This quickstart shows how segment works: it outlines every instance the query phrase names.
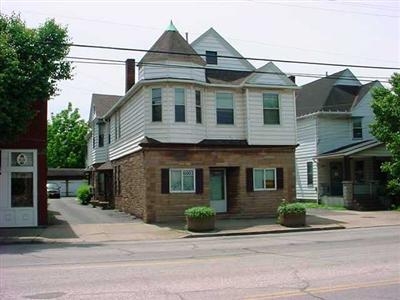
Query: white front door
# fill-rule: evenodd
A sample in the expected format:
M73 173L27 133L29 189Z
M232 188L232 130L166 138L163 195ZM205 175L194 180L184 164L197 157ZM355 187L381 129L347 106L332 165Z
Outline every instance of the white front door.
M210 169L210 182L209 186L210 200L210 206L218 213L223 213L227 211L226 185L226 173L225 169Z
M37 150L32 150L23 149L21 150L1 150L0 181L0 227L22 227L37 226Z

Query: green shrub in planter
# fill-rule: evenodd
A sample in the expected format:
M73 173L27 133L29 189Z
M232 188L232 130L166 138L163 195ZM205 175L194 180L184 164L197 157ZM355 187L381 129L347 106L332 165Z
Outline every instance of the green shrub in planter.
M83 184L79 186L77 190L77 195L79 202L83 205L87 205L89 202L92 196L91 192L91 188L90 186L86 184Z
M215 217L216 213L212 208L204 206L199 206L197 207L193 207L185 210L185 214L187 222L187 229L191 231L207 231L215 229Z
M278 222L282 225L290 227L303 226L305 226L306 214L306 209L304 205L298 202L290 203L283 201L281 205L279 206L277 211L278 215Z

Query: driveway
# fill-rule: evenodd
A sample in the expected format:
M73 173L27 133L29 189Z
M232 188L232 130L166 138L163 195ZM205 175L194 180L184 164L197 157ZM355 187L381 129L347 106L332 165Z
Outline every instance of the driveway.
M48 199L49 206L48 207L49 215L53 216L55 217L50 220L56 224L66 222L71 225L86 224L104 224L127 223L140 222L139 220L130 215L114 210L103 210L100 208L94 208L90 205L82 205L73 197L64 197L60 199Z

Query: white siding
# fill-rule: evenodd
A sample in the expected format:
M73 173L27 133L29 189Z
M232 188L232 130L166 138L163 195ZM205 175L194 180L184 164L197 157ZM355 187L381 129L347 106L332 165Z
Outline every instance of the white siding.
M96 123L97 119L93 120L93 124L95 124L92 128L93 132L92 133L94 137L95 141L95 145L94 149L92 146L93 144L93 140L90 141L91 145L91 152L92 162L93 164L106 162L108 158L108 152L107 141L106 136L104 140L104 145L103 147L99 147L99 138L98 134L99 132L98 127Z
M310 117L297 120L297 140L299 145L296 150L296 190L298 199L312 199L316 200L318 195L316 189L318 185L318 165L313 159L317 155L316 146L317 135L316 134L317 122L315 117ZM307 162L313 162L313 186L308 186L307 181Z
M205 71L203 67L199 65L180 62L166 61L161 61L159 62L154 62L154 64L161 64L159 65L144 65L139 68L139 80L144 80L164 78L168 78L187 79L205 82ZM173 66L166 66L168 65L175 65Z
M317 126L318 142L317 140L318 150L318 155L334 149L354 143L358 142L363 140L357 139L353 140L352 135L352 120L348 117L338 117L336 118L332 116L320 116L318 119Z
M296 135L295 106L293 91L268 90L253 89L248 91L248 112L247 116L248 124L248 141L250 145L296 145ZM279 97L280 125L265 125L263 117L263 93L277 93Z
M109 156L110 160L114 160L118 158L133 152L139 149L139 144L144 137L144 94L142 89L137 93L120 108L120 120L121 136L116 141L114 132L115 128L115 116L112 114L111 121L111 133L112 139L109 148Z
M207 34L203 36L202 35L201 40L196 40L192 45L192 46L198 54L203 55L203 59L206 60L205 55L206 51L213 51L217 52L217 55L238 57L238 53L234 51L222 40L217 36L213 34ZM248 64L244 63L242 59L228 58L224 58L218 57L217 65L212 65L208 64L206 68L214 68L223 69L238 70L249 71L254 70Z
M370 139L374 139L373 135L370 133L370 129L369 126L374 120L374 114L371 107L372 99L372 95L369 91L352 111L352 116L355 117L363 117L362 120L362 127L363 139L366 140Z

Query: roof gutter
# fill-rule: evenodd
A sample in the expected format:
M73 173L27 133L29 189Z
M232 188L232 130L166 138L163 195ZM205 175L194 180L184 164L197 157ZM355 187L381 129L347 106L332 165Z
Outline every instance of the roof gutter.
M298 120L310 117L322 115L336 115L349 116L353 115L349 112L331 111L319 111L315 112L307 114L297 117Z

